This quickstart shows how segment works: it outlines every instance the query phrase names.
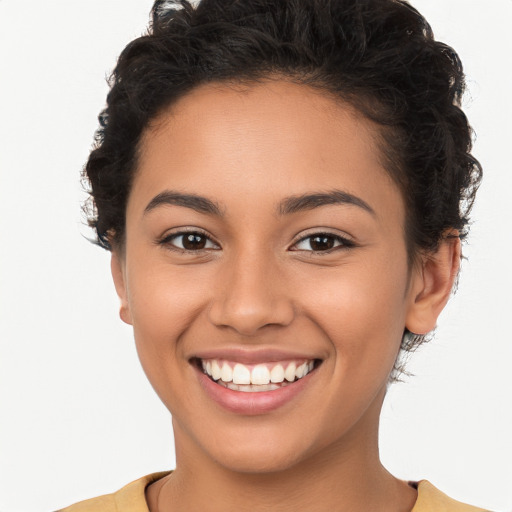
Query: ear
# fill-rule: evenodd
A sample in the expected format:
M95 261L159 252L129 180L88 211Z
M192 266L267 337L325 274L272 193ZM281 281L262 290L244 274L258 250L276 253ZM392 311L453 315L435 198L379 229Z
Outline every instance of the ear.
M118 251L114 250L111 257L111 271L116 291L120 300L120 318L126 323L132 325L132 322L127 295L125 268L123 256L118 253Z
M459 271L461 256L461 242L457 231L451 230L446 232L436 251L422 256L421 261L413 271L410 290L411 294L411 303L406 318L406 328L413 333L420 334L425 334L433 330L436 326L437 319L449 299L454 283Z

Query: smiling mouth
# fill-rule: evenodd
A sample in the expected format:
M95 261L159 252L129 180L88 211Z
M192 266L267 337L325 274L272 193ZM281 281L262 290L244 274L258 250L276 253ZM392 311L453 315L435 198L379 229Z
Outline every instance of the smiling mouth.
M316 369L320 363L318 359L271 362L249 365L238 362L219 359L196 359L195 362L198 368L216 384L235 391L250 392L258 392L273 391L297 382Z

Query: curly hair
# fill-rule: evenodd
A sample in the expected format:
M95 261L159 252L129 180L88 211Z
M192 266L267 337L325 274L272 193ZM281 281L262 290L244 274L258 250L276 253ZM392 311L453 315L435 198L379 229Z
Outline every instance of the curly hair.
M209 82L241 84L277 78L307 85L350 104L380 127L381 148L388 172L400 188L406 205L406 240L410 259L420 251L434 250L450 228L457 230L461 239L467 235L469 215L482 174L480 163L471 155L472 131L459 105L466 85L459 57L451 47L434 39L431 27L421 14L404 0L201 0L195 5L186 0L169 1L157 0L152 7L152 19L147 33L128 44L121 54L111 77L107 105L99 117L100 125L84 173L92 199L87 210L90 226L96 230L98 244L107 249L124 246L125 209L137 163L137 152L142 133L152 119L194 88Z

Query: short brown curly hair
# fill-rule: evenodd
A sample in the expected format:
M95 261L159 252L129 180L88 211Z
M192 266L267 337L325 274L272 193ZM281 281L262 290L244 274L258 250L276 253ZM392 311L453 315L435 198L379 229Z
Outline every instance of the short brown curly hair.
M481 177L481 166L471 154L472 132L460 105L465 83L460 59L452 48L435 40L429 23L404 0L201 0L195 7L187 0L170 1L157 0L152 9L152 21L147 34L130 42L121 54L111 77L107 105L99 117L100 125L84 173L92 197L92 207L88 211L89 224L96 230L97 242L107 250L122 243L127 199L136 166L137 147L143 130L159 112L198 85L213 81L249 82L276 75L315 87L350 103L381 126L389 163L388 170L402 188L407 207L407 236L410 248L434 249L446 228L455 228L465 237L468 217Z
M472 131L460 106L465 84L461 62L455 51L444 43L435 40L429 23L406 0L201 0L195 5L186 0L157 0L152 7L152 20L147 33L128 44L121 54L111 77L106 109L101 112L94 146L83 173L91 196L87 210L89 223L96 231L97 243L108 250L124 244L126 205L137 164L137 149L143 132L153 118L195 87L209 82L248 83L278 77L316 88L351 105L379 125L387 170L401 189L406 205L406 238L410 262L420 250L434 250L448 229L457 229L462 239L467 235L469 215L482 174L480 163L471 155Z

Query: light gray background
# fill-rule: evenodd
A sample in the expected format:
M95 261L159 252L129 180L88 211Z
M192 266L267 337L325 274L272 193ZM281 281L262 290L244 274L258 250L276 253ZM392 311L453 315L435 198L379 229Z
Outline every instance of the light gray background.
M0 403L0 511L25 512L49 510L116 489L146 473L173 468L174 458L170 417L146 381L137 359L130 329L118 320L118 304L109 274L109 255L83 238L89 235L80 213L81 192L78 175L90 149L97 115L104 104L107 89L104 79L124 45L145 30L151 0L24 0L4 0L0 2ZM437 38L455 46L465 64L470 92L464 105L478 136L474 152L484 165L485 178L474 212L474 221L458 292L440 318L436 340L413 357L410 368L417 376L392 388L386 402L382 426L382 458L391 471L403 479L428 479L454 498L502 511L512 511L512 414L511 273L512 236L509 192L512 186L510 149L512 145L510 94L512 90L511 56L512 0L417 0L412 2L430 20Z

